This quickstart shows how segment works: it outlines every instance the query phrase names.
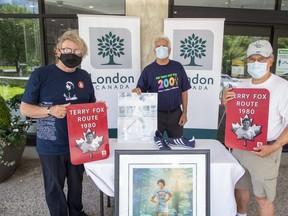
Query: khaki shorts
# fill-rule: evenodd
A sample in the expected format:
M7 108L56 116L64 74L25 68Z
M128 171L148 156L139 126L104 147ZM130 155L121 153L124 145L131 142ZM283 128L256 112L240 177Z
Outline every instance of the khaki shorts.
M276 195L276 190L277 180L280 162L281 160L282 148L281 148L266 157L262 158L249 151L246 151L237 149L233 149L232 153L234 156L245 169L245 173L239 180L236 184L235 189L241 189L253 191L254 195L258 197L265 197L269 200L273 202Z

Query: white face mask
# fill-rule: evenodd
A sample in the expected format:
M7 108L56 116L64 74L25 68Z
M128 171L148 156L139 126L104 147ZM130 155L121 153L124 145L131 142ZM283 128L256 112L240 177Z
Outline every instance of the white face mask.
M267 72L267 62L261 63L256 61L253 63L249 63L247 64L248 68L247 69L248 73L253 77L251 78L257 79L261 79Z
M164 59L168 57L169 55L168 51L168 47L165 47L162 46L158 47L155 49L156 53L156 57L160 59Z

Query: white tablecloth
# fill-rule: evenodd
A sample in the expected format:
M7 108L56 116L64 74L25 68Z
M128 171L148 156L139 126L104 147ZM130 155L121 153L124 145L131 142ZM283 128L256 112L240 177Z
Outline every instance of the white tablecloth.
M232 155L218 140L202 139L200 140L196 140L196 144L195 149L210 149L210 159L211 163L210 168L211 173L210 178L211 185L210 190L211 212L211 216L236 216L236 204L234 196L234 187L239 178L244 174L244 170L242 167ZM141 150L154 149L158 149L154 143L143 144L127 143L117 143L115 139L110 139L110 155L108 159L86 163L84 165L86 172L93 180L99 189L109 196L114 196L114 153L115 149L129 149L133 150L137 149Z

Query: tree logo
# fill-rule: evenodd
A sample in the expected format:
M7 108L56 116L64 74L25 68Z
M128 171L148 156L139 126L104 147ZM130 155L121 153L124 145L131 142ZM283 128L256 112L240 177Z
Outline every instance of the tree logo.
M180 29L178 30L174 30L173 39L173 46L172 50L173 54L173 59L180 62L186 70L195 70L199 71L201 70L205 71L213 69L213 65L214 59L213 60L214 44L214 33L210 30L192 30Z
M206 57L206 43L207 41L202 38L198 36L197 37L194 33L190 36L189 36L183 40L180 40L181 45L180 46L180 57L184 57L184 59L190 58L190 63L183 66L202 66L195 63L196 58L202 59L200 58L205 57Z
M124 39L121 38L115 34L112 34L111 30L109 33L97 39L97 40L99 43L97 44L98 48L98 55L102 56L103 58L108 57L109 57L109 62L107 63L101 64L104 65L123 65L115 62L114 59L115 56L120 57L121 55L125 55L124 50Z
M109 69L128 69L132 68L132 35L129 29L123 28L118 28L94 27L89 29L89 38L90 38L89 42L90 46L89 51L91 66L96 69L106 70ZM138 50L135 48L136 52Z

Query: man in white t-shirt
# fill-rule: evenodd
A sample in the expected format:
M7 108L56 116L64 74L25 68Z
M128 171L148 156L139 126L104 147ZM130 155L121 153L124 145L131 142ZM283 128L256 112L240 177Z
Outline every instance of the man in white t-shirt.
M276 189L278 173L283 146L288 143L288 82L274 74L271 73L270 69L274 61L273 50L270 43L264 40L259 40L250 44L247 51L247 70L252 78L243 81L236 87L243 88L265 88L269 90L270 94L267 141L267 145L262 145L254 147L253 151L249 151L233 149L233 154L245 169L245 173L237 183L235 191L235 196L237 204L237 216L246 216L250 197L250 192L252 190L258 205L258 216L274 216L274 199L276 195ZM223 100L224 104L229 103L229 101L234 99L235 94L232 88L227 88L224 93Z

